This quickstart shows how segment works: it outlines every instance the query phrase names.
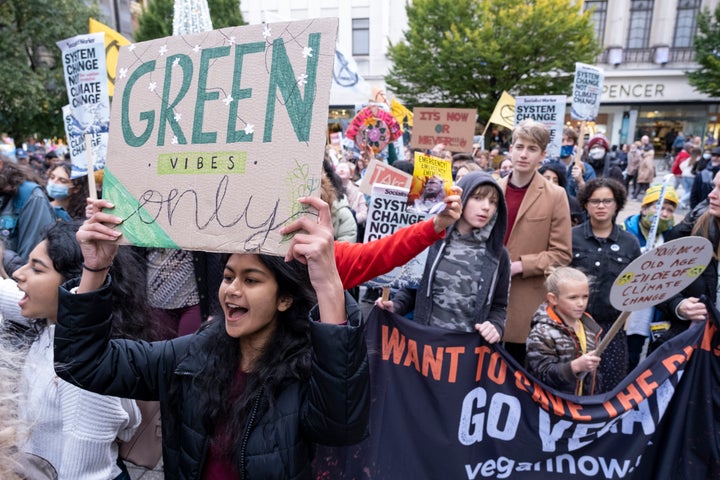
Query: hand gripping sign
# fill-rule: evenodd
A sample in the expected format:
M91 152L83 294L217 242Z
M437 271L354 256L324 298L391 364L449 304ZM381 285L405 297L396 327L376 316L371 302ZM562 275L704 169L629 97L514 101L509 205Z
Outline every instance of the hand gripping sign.
M674 240L649 251L636 259L622 271L616 279L610 291L610 300L612 305L622 312L597 348L596 352L599 356L624 323L631 312L650 307L665 301L682 290L695 281L706 268L712 257L712 244L703 237L692 236Z

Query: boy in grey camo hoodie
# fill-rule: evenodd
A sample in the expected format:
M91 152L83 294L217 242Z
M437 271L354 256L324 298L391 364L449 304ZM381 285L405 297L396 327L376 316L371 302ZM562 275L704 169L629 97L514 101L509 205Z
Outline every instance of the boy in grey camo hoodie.
M400 289L391 301L383 302L380 298L376 305L402 315L414 310L414 320L419 323L453 330L469 332L476 330L490 343L498 342L504 333L510 278L510 262L508 253L503 244L507 223L507 210L502 191L492 176L484 172L471 172L462 178L458 184L462 189L463 212L461 218L449 228L445 237L430 247L422 280L419 289Z

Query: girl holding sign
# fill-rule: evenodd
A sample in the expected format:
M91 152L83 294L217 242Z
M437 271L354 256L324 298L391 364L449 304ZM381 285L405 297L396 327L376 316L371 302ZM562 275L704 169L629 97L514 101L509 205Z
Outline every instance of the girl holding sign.
M330 212L327 204L319 204L319 217L314 234L297 233L302 240L292 244L290 263L276 256L234 253L228 256L219 293L224 319L213 320L196 334L156 343L108 339L109 318L115 308L108 293L115 281L109 273L121 233L113 228L123 219L100 211L86 221L77 234L84 258L82 277L66 283L60 290L55 353L61 378L98 393L161 401L164 467L166 478L311 478L312 444L345 445L358 442L367 435L370 402L367 354L358 306L343 290L334 259ZM108 201L94 201L95 208L113 208Z

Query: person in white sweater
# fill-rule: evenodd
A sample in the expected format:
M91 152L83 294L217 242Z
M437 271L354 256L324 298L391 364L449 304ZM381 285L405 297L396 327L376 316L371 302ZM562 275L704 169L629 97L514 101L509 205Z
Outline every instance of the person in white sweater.
M83 390L59 378L54 371L53 341L58 305L58 289L66 280L79 276L84 267L79 246L74 239L78 224L59 222L49 229L44 240L33 249L26 264L14 272L15 287L10 280L0 281L1 313L6 320L33 319L30 323L39 332L30 345L22 372L21 392L24 396L20 406L20 417L29 427L27 440L22 450L48 460L57 470L59 480L106 480L130 478L122 462L118 460L118 440L130 440L142 419L135 400L100 395ZM143 285L141 262L130 249L121 249L125 251L112 270L118 304L123 306L123 311L117 314L113 325L115 337L151 339L146 323L147 299L133 285Z

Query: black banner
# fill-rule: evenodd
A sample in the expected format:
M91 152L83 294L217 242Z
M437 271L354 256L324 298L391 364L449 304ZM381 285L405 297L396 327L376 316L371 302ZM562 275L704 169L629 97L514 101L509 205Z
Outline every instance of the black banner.
M374 308L368 319L367 340L370 359L373 402L370 438L357 446L341 449L320 447L316 459L316 476L320 479L553 479L719 479L720 475L720 341L716 317L670 340L638 366L614 391L586 398L557 392L540 384L501 348L484 343L481 336L422 326L390 313Z

